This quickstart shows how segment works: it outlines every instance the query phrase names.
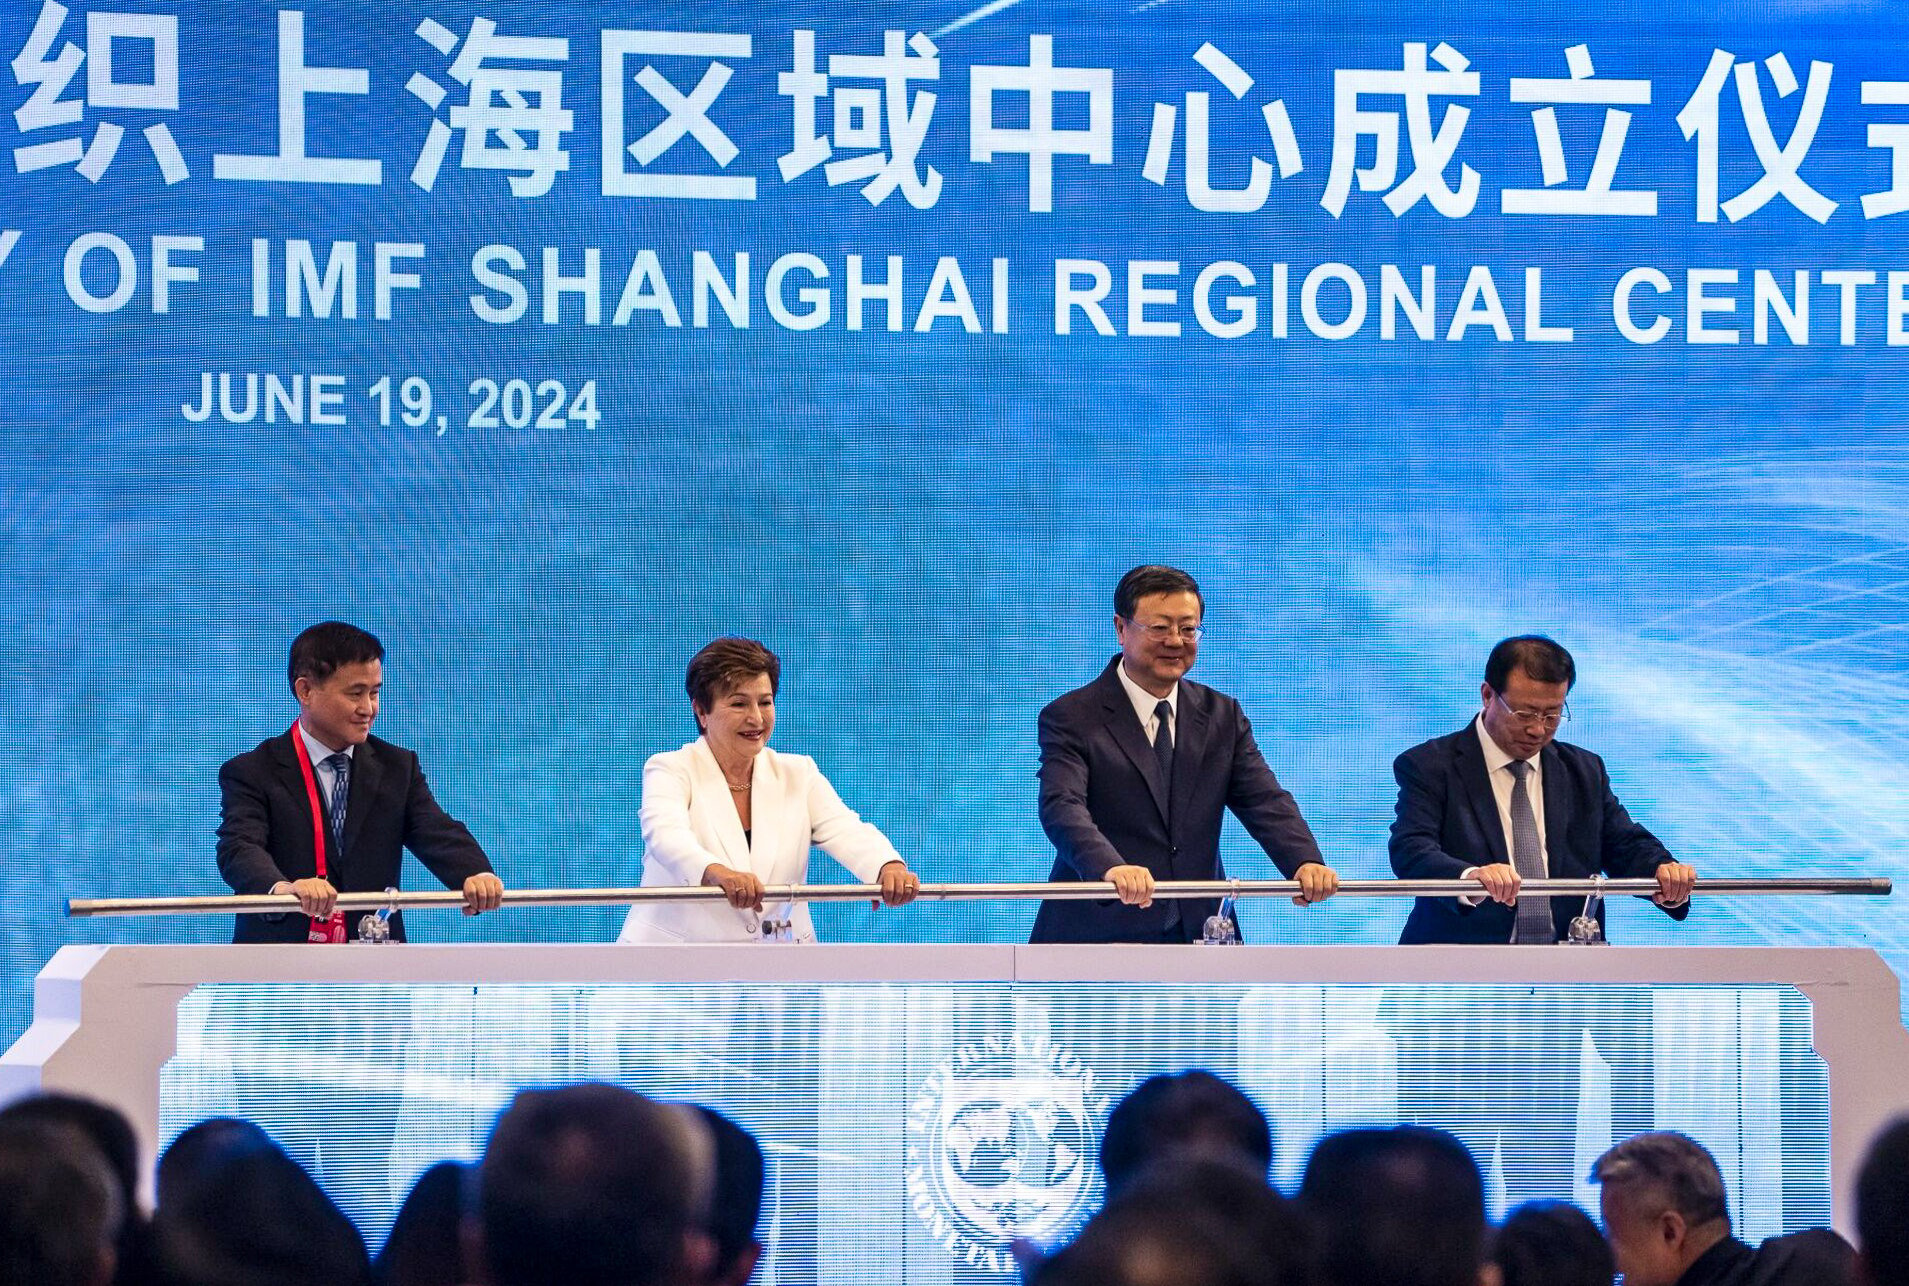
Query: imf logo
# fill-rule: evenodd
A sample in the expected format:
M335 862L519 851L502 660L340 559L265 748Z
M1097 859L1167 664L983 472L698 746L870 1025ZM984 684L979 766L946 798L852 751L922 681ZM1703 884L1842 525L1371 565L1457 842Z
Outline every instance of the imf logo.
M1094 1157L1109 1101L1095 1092L1095 1075L1072 1054L1046 1039L996 1036L960 1048L925 1079L909 1111L908 1188L911 1206L936 1241L956 1259L998 1273L1015 1272L1009 1244L1018 1237L1043 1242L1064 1231L1087 1208L1096 1180Z

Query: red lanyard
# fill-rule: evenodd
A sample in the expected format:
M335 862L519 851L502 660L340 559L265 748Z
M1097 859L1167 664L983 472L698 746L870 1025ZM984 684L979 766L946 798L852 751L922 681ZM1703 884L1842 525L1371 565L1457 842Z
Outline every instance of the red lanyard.
M290 730L312 814L316 877L322 879L328 878L326 854L327 835L326 812L320 796L313 767L299 723L295 722ZM343 943L345 939L345 918L342 911L335 910L327 920L312 919L308 931L308 943Z

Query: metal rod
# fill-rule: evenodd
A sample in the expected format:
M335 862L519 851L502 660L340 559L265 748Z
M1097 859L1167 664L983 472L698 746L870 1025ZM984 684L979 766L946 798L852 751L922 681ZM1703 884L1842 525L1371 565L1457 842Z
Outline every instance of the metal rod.
M291 894L271 895L70 899L68 916L193 915L297 912L299 903ZM711 902L723 900L723 892L713 886L505 890L502 901L509 906L609 906L651 902ZM1888 878L1698 878L1694 889L1697 896L1848 895L1890 895L1893 883ZM1103 882L922 884L917 898L922 901L1011 900L1095 900L1115 897L1113 885ZM1298 882L1289 880L1160 881L1155 887L1155 899L1291 897L1301 892ZM1484 892L1475 880L1394 880L1341 880L1338 897L1462 897ZM1649 895L1658 887L1651 879L1557 879L1524 881L1523 892L1534 896ZM339 894L336 905L341 911L373 911L387 907L404 910L462 907L463 894L453 891ZM879 898L879 885L771 885L764 888L764 903L854 901Z

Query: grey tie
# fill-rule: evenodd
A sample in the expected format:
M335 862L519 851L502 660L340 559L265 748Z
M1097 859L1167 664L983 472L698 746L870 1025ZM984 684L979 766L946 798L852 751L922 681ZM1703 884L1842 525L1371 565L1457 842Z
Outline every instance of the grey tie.
M1525 760L1513 760L1507 766L1514 778L1509 810L1511 819L1513 866L1522 880L1546 879L1543 851L1527 786L1531 764ZM1515 906L1516 919L1512 942L1520 944L1553 944L1557 939L1550 898L1520 895Z
M347 811L351 757L339 751L329 756L322 762L333 771L333 782L329 806L329 821L331 836L331 854L334 861L342 856L344 835Z

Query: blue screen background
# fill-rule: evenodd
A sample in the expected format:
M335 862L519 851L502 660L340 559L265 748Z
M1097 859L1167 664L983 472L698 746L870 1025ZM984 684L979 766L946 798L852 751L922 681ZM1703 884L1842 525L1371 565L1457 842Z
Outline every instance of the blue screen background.
M1909 111L1861 102L1860 83L1901 76L1902 17L1875 4L1571 4L1513 18L1485 5L1014 4L962 26L966 5L488 5L501 34L567 37L568 170L535 199L450 158L428 193L407 178L434 113L403 88L414 71L456 88L415 26L433 15L461 37L473 13L330 2L305 9L308 65L367 69L369 93L308 98L309 153L382 159L377 187L217 180L212 155L276 150L275 11L236 2L170 8L122 0L121 10L179 16L179 110L89 109L79 125L27 131L0 120L0 148L125 125L125 145L97 184L64 167L17 173L0 154L0 226L24 233L0 269L0 590L11 624L0 679L0 1033L25 1026L32 974L60 943L221 940L226 920L64 920L66 897L223 892L213 860L218 764L291 723L284 650L304 624L339 616L378 632L388 649L381 735L418 750L436 792L516 887L635 884L641 762L693 735L682 667L715 634L760 637L784 658L776 745L815 756L843 795L931 880L1042 879L1052 858L1035 816L1036 713L1092 677L1112 652L1111 587L1132 564L1167 561L1200 578L1211 626L1194 676L1242 699L1262 748L1344 876L1383 876L1395 754L1470 718L1489 645L1511 632L1553 633L1580 665L1567 738L1602 754L1630 811L1704 875L1902 875L1908 818L1909 451L1904 451L1902 350L1887 343L1887 298L1907 216L1865 219L1859 197L1890 187L1891 156L1864 133ZM947 180L932 209L777 171L792 125L777 83L800 28L825 52L877 53L886 27L931 33L940 49L939 99L920 156ZM600 188L600 29L750 33L754 47L709 111L740 152L726 171L688 141L656 160L656 171L757 176L754 202L612 197ZM1482 175L1476 209L1449 219L1422 202L1398 217L1357 184L1338 219L1319 205L1333 151L1333 70L1399 68L1404 42L1451 43L1482 79L1454 159ZM1807 93L1779 97L1764 58L1833 66L1827 108L1799 173L1838 207L1820 226L1781 197L1737 222L1696 220L1697 149L1675 120L1717 47L1753 61L1779 144ZM1564 48L1586 43L1602 77L1646 78L1617 183L1660 193L1651 219L1501 215L1500 190L1541 185L1530 105L1510 102L1509 77L1564 77ZM1112 70L1112 163L1056 157L1052 212L1031 211L1026 158L970 156L970 67L1027 63L1031 34L1053 35L1057 64ZM1641 905L1615 908L1610 936L1623 943L1867 945L1909 962L1902 915L1881 899L1711 900L1679 927ZM1234 187L1271 148L1259 107L1284 101L1305 163L1249 215L1195 211L1183 185L1185 94L1212 93L1214 183ZM348 425L188 422L204 371L342 374ZM1032 903L958 903L876 913L856 904L816 909L823 940L1021 940ZM467 426L477 379L594 383L601 422L548 429ZM1348 899L1303 911L1272 901L1245 911L1253 942L1393 942L1407 905ZM358 317L285 316L282 243L359 243ZM608 939L620 915L611 909L411 918L417 939ZM140 278L125 308L83 312L62 285L68 245L86 231L124 238ZM1205 334L1189 302L1199 268L1226 259L1254 269L1260 325L1240 339ZM1321 339L1301 322L1300 282L1322 263L1344 263L1367 283L1371 315L1351 338ZM692 325L694 251L751 256L751 325ZM824 261L829 323L793 332L768 316L763 273L792 251ZM1753 271L1812 279L1809 343L1751 343ZM1115 335L1054 325L1053 261L1106 262ZM1437 273L1437 337L1379 335L1381 264ZM507 325L475 315L472 253L497 243L523 252L529 312ZM1126 334L1129 260L1176 261L1178 301L1148 311L1183 323L1177 338ZM905 257L901 331L877 303L847 328L847 255ZM684 321L609 323L633 259L653 249ZM1686 271L1736 268L1735 312L1710 315L1738 344L1688 343ZM983 326L911 328L939 257L958 258ZM381 426L366 390L380 377L426 379L448 428ZM536 278L544 246L572 276L601 249L602 325L571 295L546 325ZM1719 183L1726 200L1761 174L1734 85L1722 96ZM1633 296L1639 319L1671 318L1662 343L1633 344L1611 324L1613 283L1648 264L1674 287ZM1447 340L1460 287L1476 264L1490 268L1513 338L1478 324ZM153 309L151 237L200 237L199 276ZM372 317L372 244L425 245L388 321ZM1155 103L1178 104L1182 129L1164 186L1141 175ZM1524 342L1524 272L1543 268L1545 324L1575 327L1571 343ZM1574 183L1582 183L1603 109L1559 108ZM167 186L139 130L169 121L191 176ZM1256 78L1238 103L1192 59L1210 41ZM251 239L275 244L272 317L251 315ZM1878 274L1855 292L1853 344L1841 344L1835 269ZM23 2L0 11L0 51L20 52L41 11ZM1009 333L990 332L990 260L1010 260ZM1287 336L1272 334L1271 265L1290 264ZM1266 861L1231 827L1228 870L1262 876ZM651 60L687 94L710 60ZM112 289L111 255L94 253L79 274L95 296ZM664 114L632 87L631 139ZM1084 128L1084 104L1061 97L1056 124ZM1345 316L1344 286L1325 287L1321 314ZM88 44L77 8L57 40Z

